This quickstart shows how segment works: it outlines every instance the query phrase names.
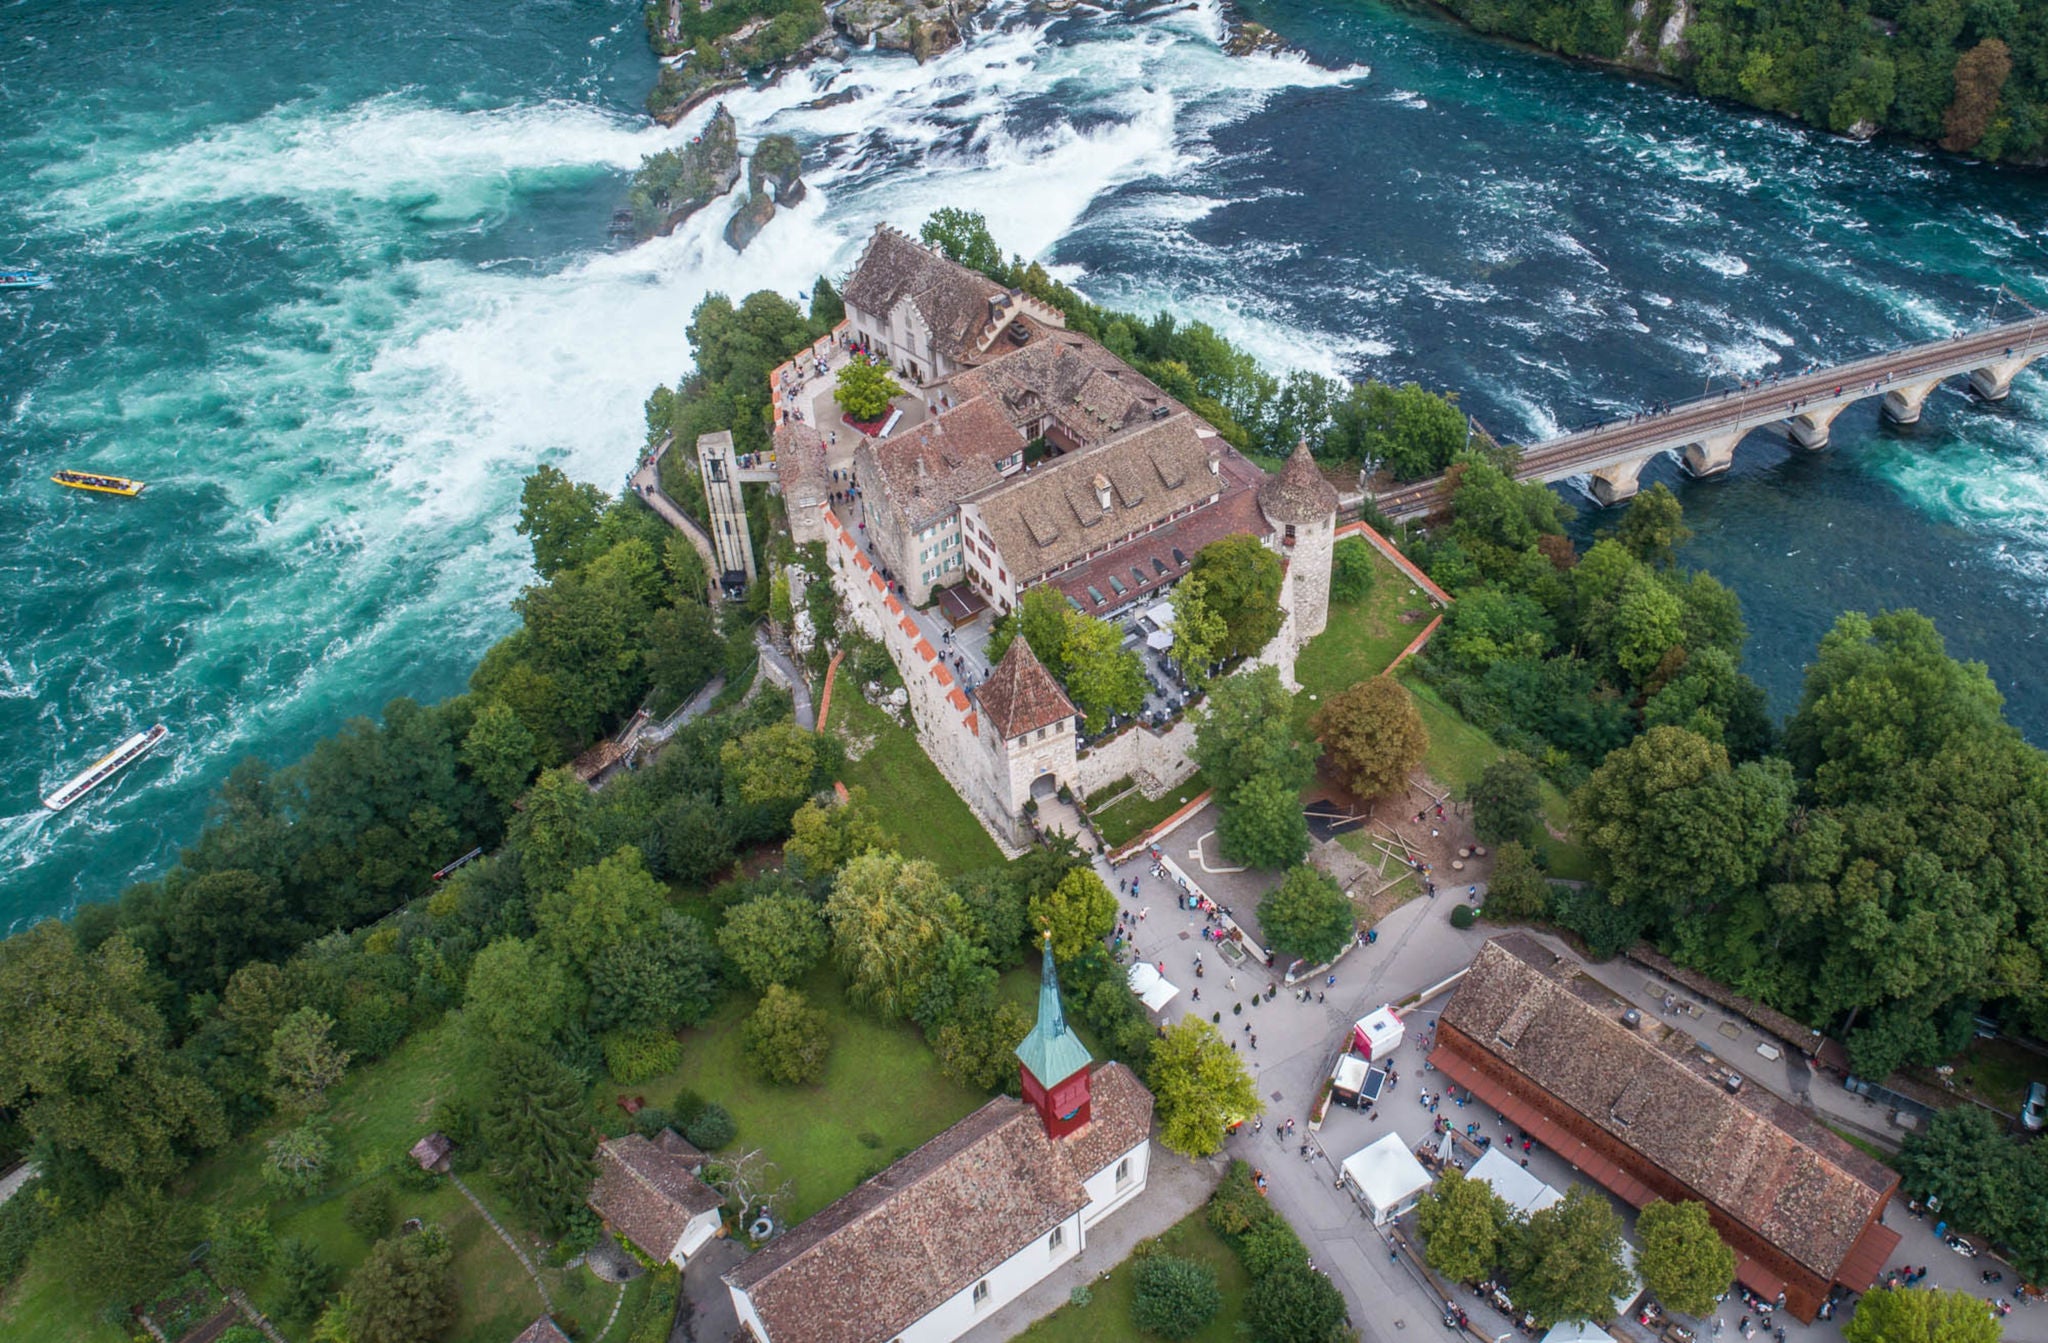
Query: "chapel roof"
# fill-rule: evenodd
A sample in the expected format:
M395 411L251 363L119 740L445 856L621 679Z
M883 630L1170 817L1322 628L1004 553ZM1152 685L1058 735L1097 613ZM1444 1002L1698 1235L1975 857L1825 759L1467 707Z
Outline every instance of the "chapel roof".
M1048 1138L1038 1113L1015 1098L1000 1096L749 1257L723 1279L745 1293L776 1343L886 1343L1089 1203L1083 1183L1141 1144L1149 1134L1153 1098L1125 1065L1110 1062L1091 1074L1091 1120L1062 1139Z

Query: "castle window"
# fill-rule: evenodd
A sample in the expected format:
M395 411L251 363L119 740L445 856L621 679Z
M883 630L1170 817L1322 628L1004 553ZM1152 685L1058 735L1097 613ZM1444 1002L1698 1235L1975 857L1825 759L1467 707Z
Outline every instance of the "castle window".
M972 1290L972 1302L977 1309L987 1304L989 1296L989 1287L987 1279L982 1279L976 1283Z
M1131 1178L1130 1159L1126 1157L1118 1162L1115 1173L1115 1183L1119 1188L1129 1183Z
M1050 1234L1048 1241L1048 1251L1057 1254L1063 1247L1065 1238L1064 1234L1065 1228L1062 1224L1054 1228Z

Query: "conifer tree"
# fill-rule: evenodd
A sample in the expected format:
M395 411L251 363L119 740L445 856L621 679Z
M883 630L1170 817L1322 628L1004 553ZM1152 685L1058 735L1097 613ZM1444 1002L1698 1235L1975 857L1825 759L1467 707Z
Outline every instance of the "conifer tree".
M594 1143L583 1084L576 1074L545 1052L529 1046L508 1046L493 1059L494 1088L480 1128L501 1175L521 1207L552 1233L561 1231L587 1195L595 1174Z

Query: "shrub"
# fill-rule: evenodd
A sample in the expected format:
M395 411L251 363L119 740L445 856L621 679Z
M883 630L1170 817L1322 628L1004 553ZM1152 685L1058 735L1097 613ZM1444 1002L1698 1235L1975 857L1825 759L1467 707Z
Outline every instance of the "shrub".
M673 1070L680 1064L681 1046L673 1034L666 1029L656 1027L607 1032L600 1038L607 1072L620 1085L636 1085Z
M1460 930L1464 930L1472 927L1477 917L1477 912L1473 907L1461 903L1452 910L1450 916L1450 921L1453 927Z
M1254 1338L1263 1343L1320 1343L1333 1337L1349 1313L1342 1296L1323 1274L1308 1268L1305 1262L1299 1266L1284 1267L1254 1280L1245 1300L1245 1314Z
M292 1195L304 1195L318 1189L325 1180L331 1147L324 1125L316 1121L309 1121L276 1136L267 1141L263 1177Z
M1235 1247L1249 1233L1263 1223L1275 1218L1270 1203L1255 1187L1251 1166L1240 1160L1233 1160L1208 1203L1208 1219L1212 1229Z
M1271 1217L1251 1227L1237 1242L1236 1250L1249 1275L1255 1279L1293 1264L1306 1267L1308 1260L1306 1249L1290 1225L1278 1217Z
M674 1123L671 1115L668 1111L656 1106L644 1106L631 1116L632 1130L644 1137L653 1138L666 1128L676 1127L680 1130L681 1126Z
M393 1214L393 1203L390 1188L380 1180L372 1180L351 1191L346 1200L344 1218L347 1225L367 1242L375 1243L390 1230Z
M1186 1339L1209 1323L1221 1309L1222 1301L1213 1268L1206 1264L1177 1256L1158 1254L1140 1260L1134 1269L1133 1322L1141 1329L1172 1340Z
M730 1144L736 1136L736 1124L729 1112L722 1106L713 1103L705 1105L695 1118L683 1127L683 1134L693 1145L706 1152L716 1151Z
M1370 544L1362 536L1350 536L1337 541L1332 549L1330 596L1334 602L1355 603L1370 595L1373 584L1374 557Z
M16 1195L0 1206L0 1288L4 1288L20 1273L36 1243L50 1230L54 1220L35 1183L30 1182L17 1191Z

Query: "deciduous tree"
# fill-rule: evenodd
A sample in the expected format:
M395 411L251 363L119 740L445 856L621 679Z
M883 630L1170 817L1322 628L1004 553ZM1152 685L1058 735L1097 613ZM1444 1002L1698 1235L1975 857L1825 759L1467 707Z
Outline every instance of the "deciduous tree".
M815 902L797 894L767 894L730 908L717 938L721 951L751 986L760 991L774 984L790 984L799 980L822 960L830 945L830 934L822 908Z
M1635 1227L1640 1248L1638 1267L1645 1285L1669 1307L1693 1316L1710 1315L1719 1296L1727 1290L1735 1275L1735 1256L1714 1227L1705 1204L1694 1200L1673 1203L1658 1199L1642 1207Z
M637 847L624 846L598 863L575 871L561 889L545 892L535 907L535 920L542 946L588 975L599 956L652 930L666 905L666 889L647 872Z
M1986 1309L1983 1301L1970 1293L1932 1288L1881 1287L1866 1293L1856 1303L1853 1314L1843 1326L1845 1343L1997 1343L2002 1333L1998 1319Z
M1236 535L1208 544L1195 556L1190 574L1203 580L1207 605L1224 622L1225 639L1214 651L1221 656L1252 656L1265 646L1280 629L1282 614L1278 602L1283 573L1278 558L1251 535Z
M1132 1321L1140 1330L1171 1340L1187 1339L1204 1328L1221 1310L1222 1298L1214 1269L1207 1263L1161 1252L1139 1258L1133 1271Z
M1292 701L1273 666L1258 666L1216 682L1198 716L1195 743L1190 754L1211 786L1226 797L1253 776L1272 775L1298 789L1311 779L1317 747L1296 741L1291 726Z
M592 1030L641 1030L667 1032L701 1023L711 1014L718 1001L719 950L700 922L674 910L663 909L651 925L599 952L588 968L591 994L589 1021Z
M1430 1267L1455 1282L1472 1283L1491 1277L1505 1261L1510 1236L1514 1232L1512 1213L1503 1200L1482 1180L1470 1179L1458 1170L1445 1170L1417 1205L1418 1228L1425 1240L1425 1258Z
M578 1007L579 994L559 958L540 949L533 940L505 937L489 944L473 959L465 987L463 1019L464 1031L488 1046L542 1045L556 1038L569 1024Z
M1352 604L1365 600L1372 591L1376 565L1371 545L1362 537L1353 535L1337 540L1332 549L1330 597L1333 601Z
M1487 766L1463 794L1471 809L1474 833L1481 842L1490 845L1526 838L1540 808L1540 779L1532 760L1518 752L1508 752Z
M1639 560L1652 566L1663 567L1673 563L1676 550L1693 536L1683 521L1683 507L1674 493L1661 481L1634 496L1613 533L1621 545Z
M301 1007L284 1018L274 1031L265 1060L273 1095L282 1106L309 1112L323 1107L327 1090L344 1077L352 1054L332 1042L333 1019L312 1007Z
M431 1226L422 1231L379 1242L350 1280L348 1316L352 1343L428 1343L444 1334L454 1321L458 1305L452 1251L444 1233Z
M1015 1049L1033 1025L1024 1009L1014 1002L997 1002L991 995L980 998L939 1027L932 1043L943 1073L965 1085L987 1091L1017 1091L1020 1086Z
M807 877L825 877L835 873L853 858L871 850L883 848L888 838L878 810L869 802L866 790L857 786L849 789L845 801L812 799L799 808L792 819L792 835L784 842L784 856Z
M304 1196L320 1188L327 1178L332 1145L327 1128L320 1120L312 1119L277 1134L265 1143L264 1178L291 1196Z
M836 400L851 419L865 423L880 420L886 413L892 400L904 394L904 388L891 377L886 365L857 358L844 365L837 375L834 394Z
M1032 926L1051 934L1054 957L1062 962L1071 961L1110 934L1118 907L1114 896L1091 867L1075 867L1051 891L1032 898L1028 907Z
M1290 869L1280 885L1259 898L1258 921L1271 947L1313 965L1326 962L1351 941L1356 926L1352 904L1333 880L1317 868L1302 866Z
M1543 918L1548 910L1550 885L1542 871L1538 869L1529 850L1520 841L1510 840L1499 845L1494 854L1494 863L1484 900L1485 913L1493 920Z
M804 995L772 983L742 1028L743 1049L752 1068L769 1081L784 1084L808 1084L822 1078L830 1052L829 1020L824 1013L810 1008Z
M1573 1184L1562 1200L1534 1213L1508 1247L1516 1303L1546 1328L1564 1320L1597 1320L1611 1317L1615 1301L1631 1282L1622 1257L1622 1223L1605 1195L1584 1184Z
M539 765L539 749L532 733L511 707L496 699L484 702L465 737L461 753L463 763L498 803L508 805L524 791Z
M812 792L818 757L815 734L805 730L789 719L755 730L722 746L720 755L728 792L736 802L794 807Z
M1349 1314L1342 1295L1324 1274L1303 1264L1281 1267L1255 1280L1245 1298L1245 1314L1254 1338L1262 1343L1338 1343Z
M1175 617L1170 655L1192 687L1206 685L1210 666L1229 636L1223 618L1208 604L1206 584L1191 573L1173 588L1170 601Z
M598 533L599 521L608 499L595 485L573 482L556 467L543 465L531 473L523 484L517 533L530 539L536 569L544 581L591 558L590 547Z
M1284 869L1300 862L1309 850L1310 840L1297 788L1280 776L1262 773L1246 781L1226 797L1218 827L1218 841L1223 854L1233 862L1267 869Z
M1405 789L1410 772L1420 764L1428 746L1428 735L1408 690L1391 676L1381 675L1362 680L1333 696L1315 713L1310 724L1334 769L1352 792L1363 799L1380 797Z
M1220 1148L1230 1127L1260 1114L1264 1107L1242 1062L1214 1026L1199 1017L1185 1016L1168 1029L1153 1048L1148 1077L1161 1127L1160 1141L1171 1150L1188 1157L1207 1157Z
M826 905L826 916L832 928L835 959L849 980L849 994L855 1001L888 1018L908 1013L916 986L929 968L947 927L965 928L965 908L943 886L933 865L923 860L906 860L893 853L873 851L852 860L841 871Z

